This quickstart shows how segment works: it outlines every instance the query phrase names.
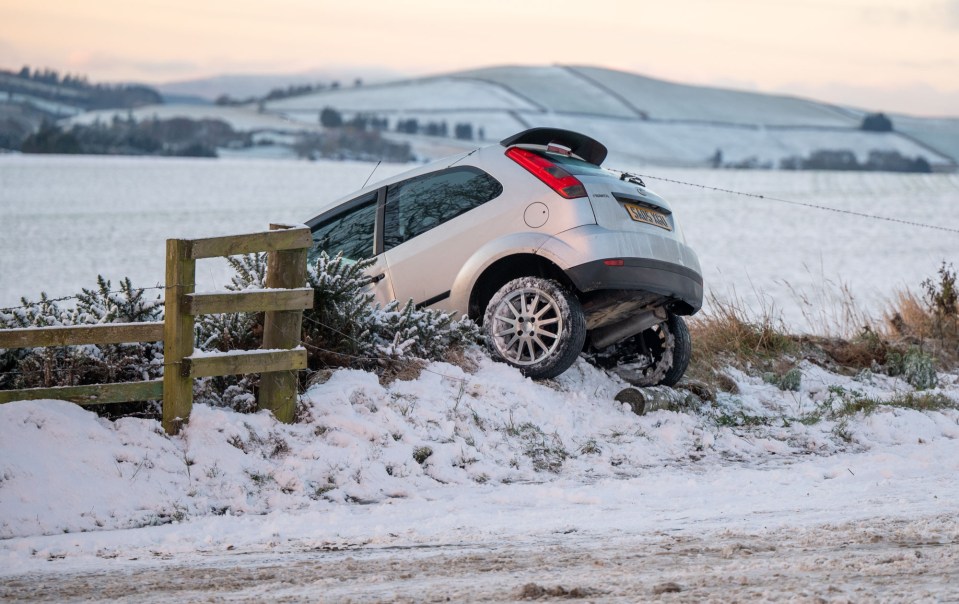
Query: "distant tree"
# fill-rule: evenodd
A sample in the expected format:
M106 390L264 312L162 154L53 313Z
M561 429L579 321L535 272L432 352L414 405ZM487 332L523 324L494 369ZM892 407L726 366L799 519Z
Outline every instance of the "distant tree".
M28 122L10 117L0 118L0 149L5 149L16 150L20 149L24 140L30 133L32 129Z
M361 113L358 113L346 124L350 127L360 131L365 131L369 125L370 119L369 117Z
M30 79L30 68L27 66L23 66L19 72L18 77L26 79Z
M901 155L898 151L886 151L874 150L869 153L868 159L863 168L867 170L895 172L913 172L928 173L932 171L929 163L924 157L920 156L912 158Z
M795 155L784 158L780 160L780 169L785 170L799 170L803 169L803 158Z
M861 126L861 130L873 132L889 132L893 131L893 125L891 120L883 113L868 114L863 120Z
M854 153L848 150L817 150L812 153L807 160L803 161L803 168L809 170L857 170L861 168Z
M320 118L320 122L324 127L333 128L337 128L343 126L343 119L341 114L335 109L331 107L326 107L321 111Z
M417 119L413 118L397 120L396 129L399 132L410 134L419 134L420 127Z
M186 157L201 157L216 158L217 156L216 150L208 145L198 142L194 142L180 149L176 150L173 154L177 156Z
M21 145L21 152L26 153L53 154L77 154L83 152L79 141L72 133L64 131L53 123L45 122L37 132L28 136Z
M429 122L425 125L424 132L427 136L448 137L448 124L444 121L440 122Z
M719 168L723 166L723 154L721 149L717 148L717 149L713 155L710 160L711 166L714 168Z
M361 78L356 78L354 81L354 87L361 87L363 82Z
M467 123L459 123L455 125L454 131L454 135L456 139L465 140L473 140L473 128L471 124Z

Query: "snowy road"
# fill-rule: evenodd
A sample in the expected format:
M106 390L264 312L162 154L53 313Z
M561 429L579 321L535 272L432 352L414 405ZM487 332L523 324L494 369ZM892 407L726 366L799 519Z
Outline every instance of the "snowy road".
M835 525L760 531L727 530L704 535L670 534L608 536L601 540L574 532L532 541L509 539L496 546L446 545L364 548L335 551L294 550L274 553L239 552L183 561L158 556L145 562L118 562L90 570L58 572L53 569L9 579L0 590L2 598L58 602L85 600L179 601L276 601L379 602L510 601L526 599L583 598L589 601L632 602L660 597L664 601L765 601L785 598L794 601L950 601L959 598L959 550L955 542L942 543L942 534L955 530L954 517L950 515L908 521L879 519Z
M642 476L582 483L521 484L450 489L438 487L415 497L298 513L206 518L159 527L5 540L0 547L0 598L58 602L88 600L170 601L410 601L506 601L582 597L589 601L630 602L659 598L665 601L951 601L959 598L959 492L954 481L959 440L948 438L868 452L783 459L760 468L724 463L700 467L651 469Z

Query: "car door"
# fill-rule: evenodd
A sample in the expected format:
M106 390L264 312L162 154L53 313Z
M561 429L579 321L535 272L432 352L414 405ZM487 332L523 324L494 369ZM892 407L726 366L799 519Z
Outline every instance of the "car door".
M417 305L444 308L442 301L449 297L453 281L465 261L492 235L490 228L494 216L480 216L482 206L502 193L503 186L487 173L473 166L457 166L417 177L391 185L386 189L383 226L383 248L395 297L402 303L412 299Z
M315 218L307 223L311 230L314 243L309 253L309 261L314 267L320 256L320 252L325 252L332 257L341 252L346 262L354 262L371 257L374 263L365 271L372 279L370 287L376 301L384 305L395 298L387 270L386 261L382 253L378 254L376 222L380 205L378 192L375 191L347 202Z

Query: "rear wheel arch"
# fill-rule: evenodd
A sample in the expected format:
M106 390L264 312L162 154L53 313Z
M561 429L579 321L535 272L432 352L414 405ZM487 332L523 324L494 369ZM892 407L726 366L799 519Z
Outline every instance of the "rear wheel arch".
M540 277L554 280L566 287L569 291L578 296L579 292L561 268L546 258L535 254L514 254L499 259L486 268L480 275L473 286L469 297L468 316L479 324L483 321L487 305L497 290L509 281L522 277L531 276Z

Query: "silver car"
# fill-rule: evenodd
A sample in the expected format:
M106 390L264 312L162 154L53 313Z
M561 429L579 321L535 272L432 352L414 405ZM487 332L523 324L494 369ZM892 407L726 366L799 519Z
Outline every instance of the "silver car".
M343 253L347 259L373 258L371 285L378 301L412 300L417 306L465 313L482 326L492 355L535 378L553 377L565 371L581 353L594 363L614 369L634 383L675 385L689 365L690 337L681 316L696 313L702 305L703 284L698 257L687 244L672 207L635 176L601 168L608 150L596 140L573 131L535 127L488 146L425 165L369 186L332 204L331 208L307 222L315 240L312 252Z

